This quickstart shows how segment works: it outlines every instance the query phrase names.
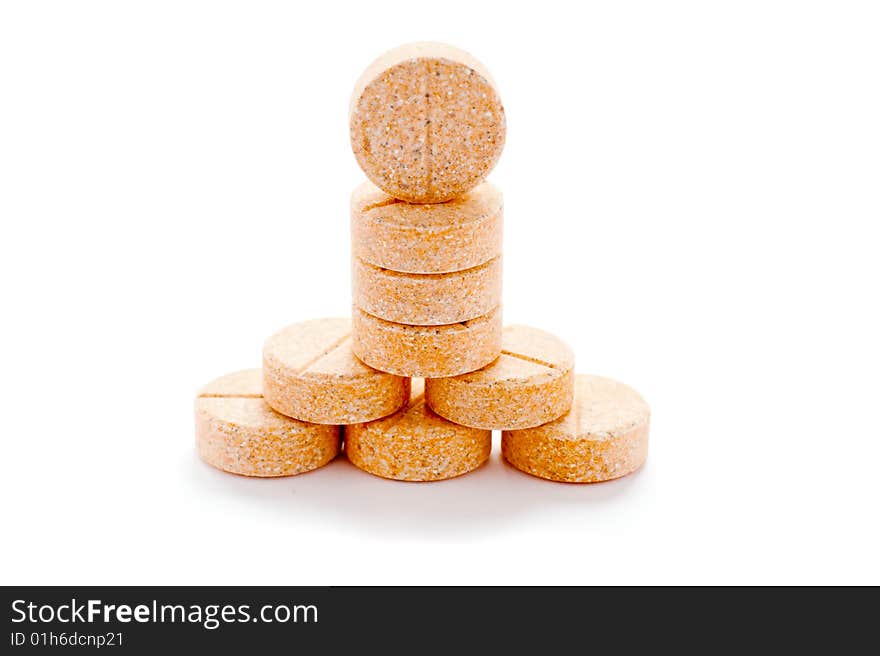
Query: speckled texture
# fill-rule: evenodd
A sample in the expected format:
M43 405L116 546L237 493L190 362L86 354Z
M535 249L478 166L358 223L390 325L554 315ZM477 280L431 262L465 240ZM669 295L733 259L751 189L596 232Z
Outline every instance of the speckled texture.
M503 233L503 196L491 183L484 183L468 193L442 204L418 205L397 201L377 188L372 183L366 182L355 189L351 197L351 219L352 253L368 263L399 272L432 274L459 271L483 264L501 254Z
M195 402L196 443L199 456L210 465L225 471L247 476L264 477L289 476L313 470L327 463L337 455L340 445L340 427L311 424L283 416L273 411L262 399L262 376L259 368L233 373L215 380L200 391Z
M502 264L500 256L482 265L457 272L442 274L412 274L396 272L371 265L356 257L352 260L352 295L354 304L371 315L393 322L414 325L441 325L463 322L486 314L501 304L502 278Z
M451 46L437 43L417 43L399 47L381 56L368 67L355 86L350 106L350 134L352 149L361 168L375 184L396 198L414 203L434 203L446 201L471 189L481 182L495 166L504 147L506 131L505 114L498 92L487 70L469 54Z
M435 378L458 375L481 368L498 357L501 352L502 319L501 306L488 314L465 322L441 326L413 326L389 322L372 316L357 308L353 308L353 348L356 356L368 365L377 369L402 376Z
M596 482L614 479L628 474L641 467L647 458L650 409L639 394L627 386L609 379L590 375L576 375L575 380L575 397L572 409L563 417L539 427L514 431L504 431L502 435L502 455L509 463L522 471L539 477L561 482Z
M492 363L477 371L459 376L426 380L426 401L437 414L456 423L477 428L507 430L530 428L555 420L570 409L573 397L574 369L574 354L564 342L547 332L526 326L514 325L503 328L502 355Z
M335 425L361 423L391 414L403 406L409 397L410 387L409 379L378 371L367 366L355 357L352 350L351 321L347 318L330 318L306 321L292 325L278 332L266 341L263 351L263 386L266 402L279 413L304 421Z
M487 461L491 450L491 431L463 427L443 419L431 411L424 402L423 381L418 379L413 381L412 397L406 408L389 417L368 423L345 427L345 449L347 457L354 465L367 472L386 478L409 481L433 481L451 478L472 471Z

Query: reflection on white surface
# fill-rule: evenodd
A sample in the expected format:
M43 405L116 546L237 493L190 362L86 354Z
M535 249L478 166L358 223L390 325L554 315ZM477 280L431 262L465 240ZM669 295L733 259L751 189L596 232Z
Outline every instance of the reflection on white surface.
M608 505L638 493L642 471L614 481L596 484L562 484L543 480L520 472L503 461L496 446L489 461L480 469L466 475L444 481L421 483L386 480L358 470L342 455L323 468L298 476L273 479L256 479L227 474L202 463L194 455L193 474L197 486L204 488L206 494L235 497L240 500L251 499L255 512L274 512L292 521L303 515L318 515L325 521L372 533L381 532L427 537L452 537L463 534L491 533L515 527L517 520L532 513L551 513L579 505L578 518L592 506L608 509Z

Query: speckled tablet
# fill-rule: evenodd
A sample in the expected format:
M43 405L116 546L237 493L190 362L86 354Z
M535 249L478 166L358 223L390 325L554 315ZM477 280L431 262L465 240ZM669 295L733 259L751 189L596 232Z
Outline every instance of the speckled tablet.
M394 413L408 401L410 388L409 379L376 370L367 366L355 357L352 348L352 326L349 318L329 318L306 321L289 326L269 338L263 348L263 392L267 403L276 411L299 420L322 424L342 425L368 421Z
M340 427L312 424L285 417L275 412L264 402L262 395L262 376L259 368L229 374L213 381L200 391L195 402L196 443L199 456L210 465L225 471L246 476L265 477L289 476L313 470L327 463L337 455L340 445Z
M461 271L443 274L412 274L396 272L371 265L356 257L352 260L352 295L354 304L371 315L393 322L414 325L441 325L463 322L486 314L501 304L502 272L501 256L481 265Z
M436 415L424 403L423 380L413 380L412 397L406 408L389 417L364 424L345 427L345 451L348 458L358 468L381 477L407 481L432 481L452 478L474 470L487 461L491 450L491 431L459 426Z
M356 356L371 367L401 376L434 378L457 375L479 369L497 358L501 352L502 314L498 306L488 314L465 322L440 326L414 326L390 322L372 316L357 308L353 308L353 349Z
M566 482L598 482L622 477L640 468L647 458L650 409L639 394L628 386L610 379L588 375L576 375L575 380L575 396L572 409L561 418L542 426L522 430L504 431L502 435L502 453L504 458L517 469L542 478Z
M574 374L574 354L566 344L556 337L544 331L526 326L512 325L504 328L502 339L502 354L497 360L482 369L459 376L426 380L426 401L437 414L456 423L477 428L508 430L536 427L556 419L568 411L572 405Z
M370 264L395 271L410 273L446 273L468 269L485 263L502 254L503 198L501 192L491 184L485 182L473 190L446 203L418 205L397 201L368 182L355 189L351 197L351 221L352 253Z
M381 56L368 67L355 85L350 106L350 134L352 149L361 168L376 185L394 197L412 203L436 203L448 200L470 190L482 181L495 166L504 147L506 131L505 114L497 89L486 68L468 53L448 45L437 43L414 43L399 47Z

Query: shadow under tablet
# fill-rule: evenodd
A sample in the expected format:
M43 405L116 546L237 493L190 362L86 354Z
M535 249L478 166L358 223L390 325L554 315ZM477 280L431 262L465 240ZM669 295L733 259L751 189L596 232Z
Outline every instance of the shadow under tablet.
M554 483L520 472L502 460L496 438L489 461L477 471L449 480L423 483L386 480L357 469L341 454L329 464L312 472L285 478L249 478L221 472L193 457L194 481L212 494L230 495L240 499L252 499L257 506L293 520L302 513L319 515L326 521L333 517L348 526L369 533L384 532L437 538L497 532L506 528L525 514L548 511L576 504L582 507L610 502L638 483L640 472L612 481L590 484Z

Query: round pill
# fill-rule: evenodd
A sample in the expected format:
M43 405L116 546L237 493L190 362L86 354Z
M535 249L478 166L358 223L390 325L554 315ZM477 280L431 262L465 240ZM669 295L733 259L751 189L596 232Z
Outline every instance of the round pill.
M262 395L262 374L258 368L229 374L215 380L200 391L195 402L196 443L199 456L207 463L221 470L247 476L264 477L289 476L309 471L325 465L338 454L340 445L340 430L338 426L318 425L295 420L274 412L264 401Z
M500 255L502 250L503 196L497 188L485 182L473 190L446 203L418 205L397 201L368 182L356 188L351 197L351 219L352 253L370 264L400 272L429 274L454 272L478 266Z
M414 380L411 400L405 408L389 417L367 423L347 426L344 433L345 451L348 458L358 468L381 477L409 481L433 481L451 478L472 471L487 461L491 450L491 431L459 426L438 416L427 407L424 401L423 380Z
M402 46L382 55L367 68L355 86L350 105L350 133L352 149L360 166L371 181L394 197L412 203L438 203L455 197L478 185L496 165L504 145L506 130L504 110L497 90L486 68L465 51L440 43L416 43Z
M372 315L392 322L415 325L438 325L451 324L469 320L486 314L501 303L502 273L501 256L481 265L461 271L443 274L413 274L397 272L371 265L356 257L352 260L352 292L354 305Z
M562 417L541 427L502 432L502 455L511 465L524 472L546 479L565 482L598 482L618 478L633 472L645 462L647 456L650 409L647 404L636 391L621 383L597 376L577 375L575 379L575 396L572 409Z
M479 369L497 358L501 352L502 315L500 306L485 315L465 322L440 326L414 326L390 322L370 315L358 308L353 308L353 348L356 356L371 367L401 376L435 378L458 375Z
M512 325L503 329L501 356L485 368L459 376L426 380L426 399L429 406L439 415L456 423L477 428L508 430L530 428L555 420L568 411L572 405L574 377L574 353L564 342L547 332L526 326Z
M375 370L357 359L352 350L352 326L349 318L330 318L306 321L289 326L270 337L265 343L263 351L263 391L267 403L276 411L302 421L334 425L358 423L389 415L403 406L409 397L410 387L409 379Z

